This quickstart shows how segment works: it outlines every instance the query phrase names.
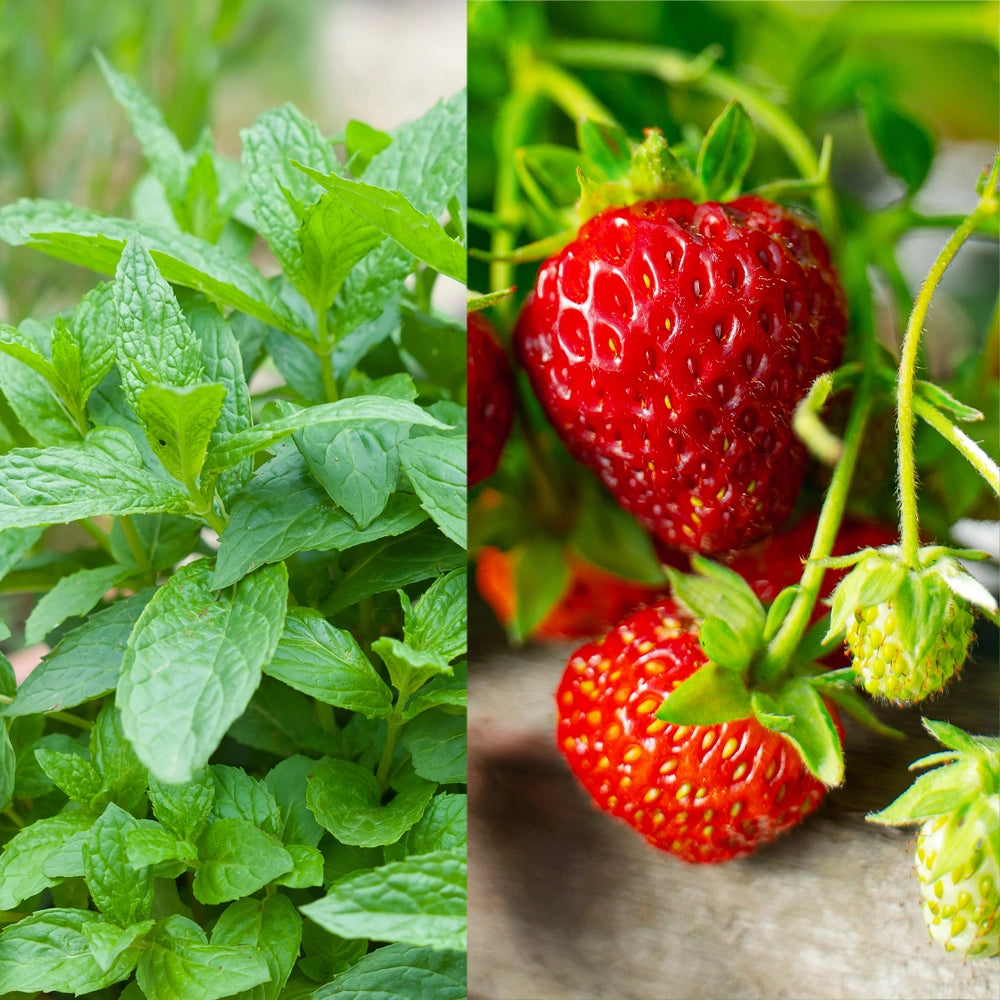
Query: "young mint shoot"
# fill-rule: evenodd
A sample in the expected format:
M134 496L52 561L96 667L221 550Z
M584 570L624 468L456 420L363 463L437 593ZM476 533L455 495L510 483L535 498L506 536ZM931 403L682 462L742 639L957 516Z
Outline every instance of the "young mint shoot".
M239 165L217 153L207 134L187 150L140 88L99 55L100 68L143 150L158 208L129 220L42 198L0 206L0 238L95 271L98 283L73 308L0 328L5 450L0 455L0 578L37 596L22 637L48 649L19 686L7 658L0 655L0 995L50 993L153 1000L352 995L360 982L383 997L409 997L403 984L420 978L425 998L465 997L465 435L463 325L430 305L438 276L464 281L465 96L461 92L387 134L356 120L347 126L345 152L291 104L265 112L243 132ZM267 278L255 262L272 255Z

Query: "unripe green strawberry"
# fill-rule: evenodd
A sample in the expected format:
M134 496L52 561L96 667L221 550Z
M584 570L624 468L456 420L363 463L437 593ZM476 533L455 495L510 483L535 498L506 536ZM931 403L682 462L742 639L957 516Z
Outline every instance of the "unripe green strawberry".
M923 719L924 727L946 748L913 763L911 769L933 766L886 808L867 818L873 822L897 826L920 823L916 852L916 870L921 886L922 910L931 938L947 950L971 959L1000 955L1000 738L970 735L948 723Z
M1000 954L1000 871L996 851L985 850L980 846L959 864L938 876L934 871L936 861L947 848L947 841L952 828L947 815L925 821L918 836L916 854L918 876L921 882L922 910L931 937L948 951L955 951L970 957L988 957ZM984 830L984 838L990 835Z
M895 606L892 600L857 610L846 632L846 641L853 658L853 665L867 693L896 704L912 704L943 690L961 670L972 636L973 616L960 600L945 594L945 606L941 631L933 642L918 657L900 634Z
M831 620L827 640L842 632L859 680L868 693L898 705L913 704L939 692L960 672L973 637L974 608L996 621L998 612L995 598L955 559L955 553L940 547L920 548L912 565L906 562L898 545L864 550L848 558L823 560L826 565L838 568L857 563L833 593Z

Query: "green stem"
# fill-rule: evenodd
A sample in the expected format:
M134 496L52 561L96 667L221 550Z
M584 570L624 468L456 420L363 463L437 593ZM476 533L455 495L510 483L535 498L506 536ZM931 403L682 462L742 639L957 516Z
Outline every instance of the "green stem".
M109 536L92 518L83 518L78 523L81 528L98 546L102 550L110 554L111 548Z
M913 409L916 414L937 431L964 456L994 491L1000 496L1000 470L997 465L979 445L955 425L936 408L925 400L915 396L913 403Z
M19 829L23 829L26 824L23 818L15 810L12 803L9 803L3 810L3 815L9 818L14 825Z
M325 395L328 402L337 401L339 397L332 362L332 355L334 346L329 327L327 311L325 307L316 308L318 351L320 363L321 377L323 382Z
M979 203L949 238L931 266L918 294L908 321L904 335L897 379L898 482L902 559L908 566L916 567L919 547L919 529L914 438L914 392L918 353L924 324L931 301L945 271L961 247L978 225L980 219L996 213L998 209L996 182L1000 161L998 157Z
M547 50L547 55L556 61L578 66L649 74L671 84L690 84L726 100L738 100L752 117L777 139L804 179L819 175L819 158L810 140L785 111L762 95L753 87L709 63L704 56L693 56L661 47L587 40L554 41ZM832 242L837 242L839 227L835 202L829 185L822 185L813 194L816 210L825 233Z
M872 407L874 395L873 378L868 370L861 380L844 436L842 455L834 470L820 513L809 556L800 581L800 591L778 631L769 644L755 670L756 680L762 685L775 680L782 674L808 628L812 612L819 595L825 571L816 561L828 557L832 552L846 505L852 477L864 438L865 429Z
M553 63L536 58L532 52L525 48L517 48L513 54L515 59L514 74L515 86L523 92L549 98L576 124L587 120L609 124L616 124L615 116L585 87L575 78Z
M131 554L138 570L142 572L148 572L151 568L151 560L149 554L145 551L131 516L122 515L119 520Z
M88 720L74 714L62 711L53 711L44 713L48 719L59 721L83 730L88 731L92 729L92 723ZM13 701L13 697L4 695L0 695L0 704L10 705Z

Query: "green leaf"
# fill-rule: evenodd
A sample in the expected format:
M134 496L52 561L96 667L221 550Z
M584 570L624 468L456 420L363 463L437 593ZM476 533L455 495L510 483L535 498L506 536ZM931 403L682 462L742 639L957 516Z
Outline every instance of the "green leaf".
M147 938L136 969L136 978L147 1000L216 1000L252 988L270 979L270 971L264 957L250 947L239 945L209 944L202 929L192 921L182 916L174 914L164 918Z
M392 421L405 425L415 425L443 429L447 427L414 404L406 401L388 399L384 397L367 396L343 399L335 402L300 410L279 418L262 422L253 427L232 435L227 442L210 451L205 469L208 473L224 469L257 452L268 448L293 433L318 424L371 420Z
M120 714L109 699L102 705L91 729L89 743L91 759L102 779L100 795L90 803L92 809L100 809L112 801L127 811L137 811L145 798L148 781L148 772L139 760L125 736Z
M291 870L276 879L276 884L297 889L314 887L322 885L324 881L324 856L316 847L300 844L289 844L286 848L293 860L293 866Z
M56 881L45 874L44 864L69 838L88 829L93 821L93 816L80 812L68 811L53 816L38 819L17 833L7 843L0 857L0 909L13 910L22 900L30 898ZM5 936L0 933L0 944Z
M100 923L103 919L97 913L78 909L51 908L37 912L6 928L0 936L0 989L4 994L14 991L36 992L45 991L69 993L76 995L92 993L125 979L136 964L136 951L128 950L120 955L109 969L103 971L92 954L83 927Z
M28 555L42 535L41 528L15 528L0 531L0 581L19 564L24 557Z
M730 102L709 129L699 149L697 167L697 175L704 188L707 200L724 200L736 194L753 158L756 139L756 132L752 121L740 103L734 100Z
M250 569L263 564L278 562L300 551L333 549L343 551L370 541L402 534L427 519L413 495L399 494L390 497L382 514L363 531L349 514L336 508L327 494L319 488L306 470L305 461L297 452L291 452L264 464L232 506L228 524L222 535L212 584L214 588L225 587L242 578Z
M286 618L284 631L273 656L265 668L265 673L325 703L360 713L369 718L385 718L392 711L393 695L349 631L333 627L318 611L307 608L291 608Z
M193 891L197 900L208 905L231 901L253 893L293 868L293 859L277 839L247 820L236 818L224 818L211 823L200 836L197 843L200 863L194 874Z
M16 783L16 777L17 757L10 738L10 732L7 726L0 723L0 808L5 808L13 795ZM7 658L1 654L3 661ZM10 673L14 673L11 668Z
M130 78L114 70L100 52L96 52L95 57L113 95L129 116L133 134L139 143L153 173L162 185L169 200L172 204L182 197L191 167L190 159L174 134L167 125L159 109L136 85Z
M150 385L142 391L137 401L136 413L143 425L153 451L173 477L184 484L196 483L207 453L209 442L220 415L226 394L225 386L215 383L202 383L183 387Z
M871 88L858 96L868 129L879 155L888 171L902 180L906 186L908 194L912 195L921 188L930 170L935 153L934 140L924 125L897 105L884 92Z
M286 845L300 844L316 847L322 838L323 831L306 805L306 782L318 762L308 757L295 755L282 760L264 777L264 782L271 791L279 808L281 819L280 837Z
M466 862L463 850L445 850L406 858L369 871L346 877L334 885L326 897L302 907L302 912L330 932L344 937L363 936L382 941L397 942L440 949L460 950L466 947Z
M431 799L436 788L435 783L418 779L411 780L387 805L381 805L381 791L374 775L367 769L346 760L327 758L318 763L308 781L306 802L317 821L343 843L363 847L374 847L394 843L420 818Z
M466 495L467 487L465 438L437 435L423 435L400 443L399 452L403 469L420 499L424 508L446 536L460 546L465 547L467 543Z
M467 778L467 730L465 714L454 714L439 710L431 710L423 713L407 724L403 731L402 740L411 754L414 769L420 777L441 784L463 783Z
M355 177L361 177L371 158L386 148L393 141L390 135L358 120L350 119L345 128L345 142L348 160L347 167Z
M463 1000L467 995L466 954L461 951L442 951L399 944L391 944L368 953L335 979L312 994L313 1000L337 1000L346 995L372 1000Z
M400 537L384 538L358 547L353 554L353 561L336 582L322 609L329 616L342 609L355 605L366 597L389 590L393 590L436 577L440 574L465 565L466 557L464 550L444 537L436 527L423 524Z
M67 634L41 661L20 685L13 702L2 709L2 714L9 716L23 716L69 708L113 691L117 684L128 638L141 612L152 595L152 590L144 590L90 616L82 625Z
M727 567L699 556L693 556L692 567L698 575L682 573L671 567L666 568L673 594L697 619L718 618L728 623L734 632L739 634L747 646L756 649L763 631L766 618L763 608L745 579Z
M765 727L778 732L793 745L812 774L829 787L835 787L842 782L844 773L843 750L837 730L832 717L809 678L801 677L787 682L776 698L758 691L753 696L754 715Z
M49 633L68 618L86 615L101 600L105 593L131 575L131 569L113 564L92 569L81 570L63 577L35 605L25 624L25 643L32 644L42 642Z
M778 593L774 600L768 608L762 638L764 642L769 642L777 633L783 623L801 590L800 584L796 584L785 588Z
M274 836L278 836L281 828L281 817L276 801L268 788L263 782L248 775L242 768L214 763L210 768L212 774L215 791L211 813L211 819L237 818L245 820Z
M287 601L287 571L283 565L261 568L224 593L214 594L210 586L212 567L207 559L183 566L158 592L142 613L129 640L115 699L121 711L125 730L140 759L162 781L179 783L191 780L195 771L205 764L232 722L242 714L260 681L262 666L270 660L282 631Z
M111 921L125 927L151 917L153 904L153 879L148 868L134 868L129 863L127 844L128 834L138 829L138 821L112 802L94 823L83 844L83 870L88 889L97 908Z
M410 855L416 855L445 850L463 850L467 844L467 795L458 793L443 792L435 795L421 818L407 833L402 840L385 848L386 861L399 860Z
M649 535L634 518L616 504L607 502L602 498L588 498L582 505L571 536L573 548L585 560L608 572L625 579L653 585L666 584L666 576Z
M356 180L348 180L336 175L323 175L302 165L297 164L309 175L343 201L363 220L397 242L404 249L435 270L465 285L467 271L465 247L451 237L432 214L420 212L400 191L387 190Z
M15 449L0 457L0 529L63 523L90 516L157 512L186 513L189 505L186 495L174 484L144 471L138 449L127 433L115 428L104 427L92 430L81 444L63 447Z
M101 786L101 777L91 763L76 753L66 752L40 747L33 752L43 772L50 777L54 784L71 799L84 805L88 805L91 799L98 794Z
M415 690L432 677L442 674L451 674L452 668L442 657L433 651L422 651L413 649L404 642L390 636L384 636L371 644L371 649L385 662L392 684L397 690L411 692Z
M240 1000L278 1000L298 957L302 933L302 921L291 901L285 895L275 894L261 899L244 899L233 903L223 911L213 929L211 939L213 945L239 946L259 954L266 963L270 975L267 981L238 995Z
M189 781L181 784L165 783L152 774L149 779L149 799L155 816L164 827L179 839L191 841L196 840L208 820L216 794L216 788L211 770L206 766L195 771Z
M751 696L744 679L739 673L709 661L698 668L696 672L680 683L666 698L656 713L656 718L678 725L707 725L747 718L752 715Z
M132 868L142 869L160 865L165 862L180 860L185 865L197 862L197 847L188 841L181 840L157 823L150 826L140 825L126 835L126 852L129 864Z
M102 971L106 972L110 970L118 959L133 945L138 945L155 924L154 920L150 919L125 927L120 927L110 923L100 923L90 922L84 923L81 929L92 956ZM130 955L129 961L134 962L138 958Z
M79 359L79 369L75 380L76 396L81 407L85 404L92 391L101 381L114 364L116 352L116 318L114 302L114 286L112 282L103 282L86 294L74 309L71 320L66 328L68 339L72 344ZM69 381L59 342L53 338L53 364L64 383Z
M404 640L411 649L436 653L447 663L466 653L467 643L466 616L468 583L466 570L462 569L443 575L436 579L413 605L404 595Z
M193 236L148 223L105 216L67 203L42 199L23 199L0 209L0 239L12 246L28 245L57 258L109 275L114 275L124 244L137 235L148 249L164 278L169 282L202 291L214 301L232 307L297 336L312 340L311 333L269 286L265 279L251 264Z

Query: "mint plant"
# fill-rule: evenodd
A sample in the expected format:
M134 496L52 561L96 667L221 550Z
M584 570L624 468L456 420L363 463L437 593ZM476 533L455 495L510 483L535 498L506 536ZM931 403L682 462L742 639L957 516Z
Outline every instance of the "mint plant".
M437 312L431 297L439 275L464 281L465 96L461 92L389 134L356 120L330 139L291 104L265 112L244 133L241 163L220 157L207 134L186 150L135 83L100 59L109 87L126 112L149 165L136 218L115 218L64 202L28 199L0 208L0 239L89 269L106 278L63 313L0 326L0 577L37 595L22 638L51 648L19 686L7 656L0 655L0 838L0 993L11 997L45 992L130 998L325 997L368 990L402 998L416 976L427 998L465 996L465 495L464 326Z

